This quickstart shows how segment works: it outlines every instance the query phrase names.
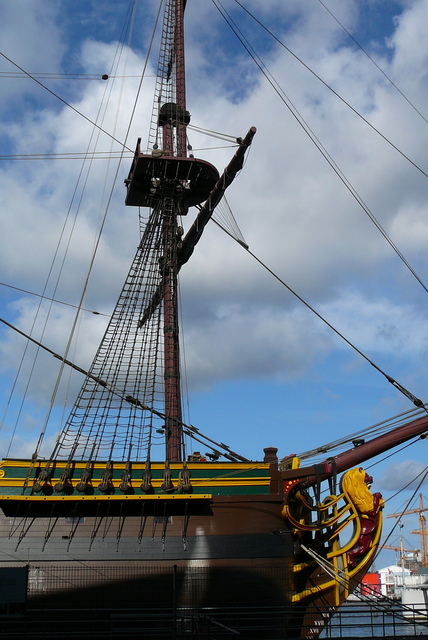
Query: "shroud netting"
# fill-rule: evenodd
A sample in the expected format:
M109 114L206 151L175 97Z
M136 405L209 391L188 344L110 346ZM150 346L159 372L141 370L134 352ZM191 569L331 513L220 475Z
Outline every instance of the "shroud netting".
M141 407L141 403L162 414L165 412L165 399L164 324L176 324L176 319L164 318L163 289L168 278L167 269L177 274L177 244L180 240L177 230L177 217L179 210L165 192L159 206L151 211L140 244L116 306L97 353L66 424L58 437L51 459L88 460L96 459L125 461L150 459L152 445L158 443L165 447L165 437L157 435L156 430L168 430L169 419L165 428L165 419ZM160 105L176 101L177 77L175 0L167 0L164 15L152 116L148 143L155 148L163 143L158 121ZM174 415L180 415L180 408L174 408ZM163 451L157 457L164 458ZM138 402L129 402L129 397ZM165 251L166 242L170 248Z
M150 458L152 434L163 426L163 420L150 411L142 409L140 405L129 401L128 396L160 412L164 412L163 338L162 301L153 304L162 285L163 273L162 211L160 207L151 211L142 239L105 334L67 422L58 439L52 458L117 460L144 459Z

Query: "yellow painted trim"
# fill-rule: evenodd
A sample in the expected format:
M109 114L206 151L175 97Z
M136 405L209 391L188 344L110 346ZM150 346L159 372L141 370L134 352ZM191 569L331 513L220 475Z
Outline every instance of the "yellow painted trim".
M209 468L215 470L226 470L230 472L232 470L269 470L271 464L262 462L256 463L232 462L226 463L222 463L206 461L207 462L187 462L187 468L196 470ZM27 459L2 459L0 462L0 468L10 467L23 468L28 467L39 468L45 468L49 461L47 460L38 460L34 463ZM50 466L55 466L56 469L65 469L68 463L67 461L61 461L53 460ZM72 461L71 462L75 469L86 469L87 461ZM131 461L132 468L144 470L146 463L141 461ZM151 463L151 470L165 470L165 463L159 462ZM112 461L113 469L125 469L127 462ZM93 462L94 469L105 469L107 461ZM170 463L170 470L182 470L184 464L180 463Z
M378 524L374 538L373 538L371 547L361 562L356 565L353 569L346 568L346 562L344 563L343 574L336 579L329 580L323 583L295 594L291 598L292 602L299 602L311 594L324 592L335 586L336 590L343 588L347 591L346 598L349 593L349 582L352 577L357 574L363 569L371 564L378 547L381 536L382 528L382 512L380 512ZM344 551L345 547L343 547L336 553L329 554L333 557L335 565L337 560L341 555L345 560L348 553ZM303 563L294 567L295 570L300 570L316 563L312 563ZM336 592L336 607L342 602L342 598ZM346 544L346 549L349 547Z
M89 496L22 496L0 495L0 501L31 501L29 502L60 501L68 502L83 501L87 502L96 501L122 501L126 500L131 501L164 500L205 500L212 499L212 494L181 494L177 495L169 494L163 494L161 495L129 495L117 496L113 495L103 496L104 495Z
M243 480L227 481L204 479L191 479L191 483L193 487L211 487L215 488L228 487L260 487L269 486L269 480ZM25 482L25 478L10 479L4 480L0 479L0 487L22 488ZM161 478L152 480L152 485L157 488L161 487L163 481ZM117 488L122 482L120 478L112 480L111 484ZM92 486L96 488L97 484L101 483L101 478L92 478ZM54 485L60 480L59 476L51 478L49 485ZM30 478L27 482L27 487L33 486L35 482L35 478ZM79 479L77 478L70 482L74 487L79 483ZM133 479L136 488L141 482L141 479ZM178 484L178 479L172 478L173 483Z
M293 572L297 573L305 569L314 564L314 563L313 559L312 562L310 562L295 564L293 565L292 570Z
M215 488L228 487L268 487L270 483L269 479L256 479L246 478L242 480L221 480L206 478L191 478L191 483L193 487L211 487ZM24 486L26 478L8 478L6 479L0 478L0 487L14 487L20 488ZM152 481L153 487L159 488L163 482L162 478L158 478ZM122 481L121 478L114 478L110 483L115 487L119 487ZM60 477L53 476L48 484L53 485L60 481ZM96 488L97 484L101 483L101 478L92 478L92 486ZM27 481L27 487L32 487L37 478L30 478ZM131 487L133 482L136 487L141 483L141 478L134 478L131 482ZM74 478L68 484L75 486L79 483L79 478ZM172 478L173 484L178 482L178 478Z

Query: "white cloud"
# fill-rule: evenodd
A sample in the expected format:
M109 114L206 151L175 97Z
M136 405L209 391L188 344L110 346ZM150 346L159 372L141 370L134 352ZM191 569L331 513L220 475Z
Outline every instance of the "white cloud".
M312 318L308 318L305 314L270 308L244 307L232 303L216 310L215 316L202 318L190 331L185 333L187 346L186 351L186 359L190 373L189 380L192 388L204 387L220 380L264 378L284 379L299 377L318 358L327 351L330 344L328 339L314 328ZM311 335L311 342L307 341L307 335Z
M0 11L0 39L2 43L2 53L27 72L32 73L48 72L53 73L60 71L64 49L64 44L61 37L61 31L57 24L58 12L58 2L54 0L48 4L40 0L21 0L18 7L14 0L5 0L2 4ZM2 77L2 89L0 93L0 106L7 112L17 107L19 98L40 97L41 90L35 83L28 79L23 78L8 80ZM0 69L9 73L14 72L20 73L18 69L4 58L0 58Z
M382 491L399 491L405 487L407 491L413 491L427 485L427 481L426 477L428 469L423 463L418 460L405 460L396 464L389 466L376 481L376 486Z
M426 358L428 346L428 329L426 323L426 312L421 312L416 309L404 304L394 303L386 298L379 298L371 299L352 291L343 291L333 303L324 305L321 313L352 342L358 346L363 351L370 353L404 355L415 358Z

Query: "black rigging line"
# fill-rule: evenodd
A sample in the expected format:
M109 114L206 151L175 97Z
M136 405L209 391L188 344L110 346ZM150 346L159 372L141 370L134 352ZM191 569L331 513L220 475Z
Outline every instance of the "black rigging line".
M422 479L416 488L413 494L404 507L403 511L407 511L410 505L416 494L419 490L421 486L424 482L428 474L428 467L426 467L416 475L413 479L408 482L398 491L387 499L385 499L385 503L395 498L403 491L411 486L419 477L423 475ZM408 446L411 446L415 441L411 442L398 450L400 452ZM378 462L382 462L392 456L392 452L389 456L383 458Z
M46 415L44 425L40 434L37 446L37 451L41 445L43 439L45 435L47 425L50 418L51 413L53 406L54 398L58 390L59 383L62 373L62 369L61 367L54 389L53 394L51 398L51 403ZM56 248L55 255L48 274L45 286L45 291L51 275L53 266L57 256L61 241L64 236L65 228L65 222L64 224L61 233L59 241ZM84 162L81 167L78 180L75 187L70 205L67 213L66 220L68 219L71 212L71 207L74 201L77 192L77 188L80 181L83 175ZM10 440L9 449L12 444L15 434L16 429L23 405L25 396L28 389L29 381L28 379L26 390L23 398L21 402L21 407L18 414L17 418L15 422L15 426ZM74 332L79 314L78 313L75 317L69 340L67 347L67 353L71 343L71 339ZM25 351L21 359L21 363L17 372L11 395L13 394L13 390L15 387L16 381L20 371L25 355ZM63 257L62 264L60 271L57 277L57 282L55 286L55 290L56 290L62 271L66 254L66 252ZM90 140L91 142L95 130L99 131L98 132L98 136L100 135L101 131L103 131L99 125L95 125ZM30 372L30 379L33 374L37 357L36 353ZM80 202L77 207L76 217L75 220L76 221L78 213L80 209L81 200L83 195L83 191L80 198ZM83 304L83 297L86 292L86 284L84 290L79 306ZM132 12L132 2L129 6L128 16L130 16ZM43 336L47 325L47 317L44 322ZM123 47L123 43L120 45L122 38L119 41L119 45L118 50ZM33 328L36 321L37 317L37 313L33 321ZM100 105L97 117L101 114L101 105ZM84 182L85 185L89 173L88 173ZM129 23L129 19L125 21L125 25ZM42 301L40 299L39 306L39 311ZM119 167L119 163L116 172L116 178ZM36 81L39 85L44 86L40 82ZM92 257L92 261L91 265L92 265L95 254ZM121 150L123 154L123 147L121 144ZM74 227L75 221L72 226L72 230ZM88 148L89 150L90 141L88 144ZM60 98L64 104L67 104ZM49 317L50 310L47 316ZM103 94L106 95L107 91ZM107 212L106 209L104 216ZM87 277L89 279L89 273ZM135 0L134 1L134 7L135 5ZM45 292L43 290L43 295ZM124 28L126 29L126 25ZM96 247L95 250L96 253Z
M107 160L116 159L133 158L133 153L126 154L121 150L116 151L98 151L53 153L31 154L0 154L0 160L61 160L78 160L85 159L90 160L109 159Z
M28 79L29 77L32 79L37 78L59 80L101 80L106 81L112 79L135 78L140 78L140 75L100 74L69 73L39 72L40 73L24 72L0 72L0 77L15 79ZM154 75L148 75L147 73L146 77L157 77Z
M67 73L43 72L29 72L28 74L24 72L14 72L0 71L0 77L15 79L20 78L28 79L29 75L33 78L52 79L94 79L98 80L103 79L101 74Z
M368 206L354 188L293 104L259 58L232 19L222 6L219 0L211 0L235 35L241 43L279 97L328 163L347 189L400 259L427 294L428 288L387 233ZM426 177L428 176L425 172L406 156L350 105L290 50L239 2L239 0L234 1L245 11L282 46L354 112Z
M2 282L0 282L0 286L2 286L33 296L66 306L93 314L107 317L111 317L107 314L93 310L87 309L83 307L69 303L41 294L40 294L18 287Z
M423 402L385 372L378 366L366 355L348 339L326 319L313 307L307 302L261 260L248 248L247 250L250 255L304 305L336 334L373 367L384 376L387 380L391 384L408 398L417 407L423 407L428 414L428 411Z
M418 109L407 97L394 82L376 62L357 40L354 37L338 19L326 5L321 0L318 1L355 44L366 56L379 71L404 99L415 112L428 124L428 120Z
M411 504L420 488L424 482L428 474L428 467L426 467L410 482L413 482L421 476L422 476L412 495L408 500L404 508L402 513L408 510L409 505ZM377 557L382 550L384 546L388 541L399 524L400 519L398 516L396 522L387 536L383 542L382 546L378 550L375 557ZM398 492L386 500L388 501L395 497L402 491L408 487L412 483L409 483Z
M110 393L124 400L129 404L137 407L142 410L147 411L165 420L167 416L153 407L149 406L138 399L130 395L124 395L126 393L111 384L72 362L48 347L44 344L18 328L4 319L0 317L0 323L24 337L29 341L50 354L57 359L61 361L62 364L66 365L88 377L100 386L108 389ZM227 445L223 443L218 443L207 436L201 433L199 429L182 421L178 421L185 430L186 434L208 447L212 449L213 453L221 455L232 461L237 461L248 462L248 459L240 455L234 451ZM223 452L218 451L218 448L223 449ZM198 436L204 439L204 441L200 440Z
M412 160L391 141L383 134L337 92L312 69L290 49L247 9L243 6L239 0L233 0L260 26L282 47L291 55L308 71L318 80L344 104L388 144L421 173L428 178L428 173L426 172ZM215 5L217 0L212 0ZM230 17L228 18L233 22Z
M388 454L377 460L369 465L365 465L365 469L368 470L381 464L390 458L395 456L400 453L401 453L415 444L421 439L425 439L424 434L408 442L398 449L395 449ZM387 499L385 499L385 503L393 499L398 496L401 492L410 487L413 482L423 474L425 474L421 483L425 480L428 473L428 467L425 467L417 476L410 481L394 494ZM386 539L384 543L385 545L387 540Z
M23 73L29 78L31 79L72 110L91 124L91 125L105 134L114 141L118 143L121 147L133 153L133 150L120 141L77 109L56 93L41 82L34 76L27 72L21 67L2 52L0 50L0 55Z
M331 330L374 368L385 377L390 384L391 384L411 401L417 408L423 408L428 414L428 409L423 402L374 363L370 358L348 339L325 318L278 275L250 250L249 246L242 241L236 238L216 220L212 220L228 235L244 248L252 257L257 262L281 284L294 296L310 311L316 316Z

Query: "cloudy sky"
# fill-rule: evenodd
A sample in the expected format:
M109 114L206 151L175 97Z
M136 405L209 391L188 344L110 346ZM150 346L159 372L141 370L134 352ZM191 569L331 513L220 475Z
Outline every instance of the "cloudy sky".
M228 192L228 202L251 252L389 376L428 403L427 349L428 223L428 80L428 0L272 0L240 2L256 20L232 0L188 0L186 14L188 104L193 126L237 137L256 125L257 133L243 170ZM133 3L126 0L84 1L3 0L0 6L0 200L0 295L1 317L36 336L56 352L64 353L74 316L73 307L54 303L45 329L49 305L43 302L36 325L32 324L41 299L20 289L77 305L97 234L106 210L105 229L83 307L101 314L84 313L79 323L79 339L68 356L80 366L88 367L129 265L140 236L136 211L124 208L124 184L137 136L147 145L156 55L151 55L135 102L158 7L157 0L136 3L132 32L122 32ZM281 457L326 443L412 408L411 403L276 280L246 251L211 223L190 262L181 271L190 408L188 420L208 435L252 459L260 458L264 446L278 446ZM0 393L4 423L0 437L5 452L21 457L31 454L44 421L57 369L51 356L40 356L29 387L25 383L32 364L23 338L3 328L0 332ZM376 489L390 497L426 467L426 442L420 442L371 469ZM235 151L229 143L188 130L194 153L222 169ZM264 76L220 13L224 8L264 70ZM387 513L398 511L415 489L415 484L387 503ZM419 547L419 537L407 533L419 524L409 516L405 522L407 547ZM413 270L413 274L373 223L374 218ZM101 153L105 159L82 163L86 151ZM72 397L82 379L72 376L68 397ZM10 396L11 390L28 396L24 404ZM318 149L298 121L318 140ZM8 450L10 435L16 430L14 445ZM337 167L335 172L319 150Z

